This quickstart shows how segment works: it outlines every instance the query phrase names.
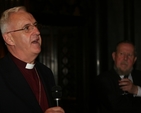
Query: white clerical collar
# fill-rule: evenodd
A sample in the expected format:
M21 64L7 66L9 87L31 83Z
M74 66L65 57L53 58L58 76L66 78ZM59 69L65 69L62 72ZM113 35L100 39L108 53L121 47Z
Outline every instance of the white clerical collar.
M28 69L33 69L35 64L31 64L27 63L25 68Z
M120 78L123 79L124 77L124 75L120 75ZM129 78L131 78L131 72L128 77Z
M120 75L120 78L123 79L124 77L124 75Z

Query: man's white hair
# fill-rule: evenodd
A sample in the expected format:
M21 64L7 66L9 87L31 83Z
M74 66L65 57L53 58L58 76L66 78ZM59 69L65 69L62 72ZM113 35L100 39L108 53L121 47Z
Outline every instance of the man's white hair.
M7 33L7 30L9 23L10 20L9 19L11 13L14 13L22 10L25 11L26 11L26 8L23 6L16 6L18 7L14 7L6 10L2 13L0 20L0 26L1 32L3 35L6 31Z

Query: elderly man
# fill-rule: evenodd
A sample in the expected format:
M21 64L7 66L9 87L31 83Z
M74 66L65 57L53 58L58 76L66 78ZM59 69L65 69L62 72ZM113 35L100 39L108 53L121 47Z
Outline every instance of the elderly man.
M95 89L96 97L95 102L97 99L97 105L98 103L100 113L141 113L141 71L139 70L134 69L133 66L137 59L135 47L133 43L129 41L125 40L118 43L116 47L114 53L113 51L112 56L114 63L114 65L112 69L105 72L103 72L96 78L95 85L96 91Z
M20 6L18 7L11 8L3 12L3 13L0 20L0 25L2 36L4 40L8 50L8 54L3 57L5 58L0 59L0 113L64 113L64 110L60 107L55 107L54 105L54 101L51 92L52 87L55 86L55 83L53 75L51 70L40 62L36 61L36 59L41 50L41 38L40 33L38 29L38 24L34 17L30 13L26 11L25 7Z

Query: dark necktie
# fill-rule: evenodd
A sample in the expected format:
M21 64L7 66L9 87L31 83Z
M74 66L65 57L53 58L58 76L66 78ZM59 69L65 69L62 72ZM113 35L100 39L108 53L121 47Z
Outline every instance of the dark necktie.
M133 95L125 91L124 94L125 95L127 95L129 97L133 97ZM129 75L124 75L124 78L128 78Z
M122 95L127 95L129 93L125 91L124 90ZM124 78L128 78L129 75L124 75L123 79Z

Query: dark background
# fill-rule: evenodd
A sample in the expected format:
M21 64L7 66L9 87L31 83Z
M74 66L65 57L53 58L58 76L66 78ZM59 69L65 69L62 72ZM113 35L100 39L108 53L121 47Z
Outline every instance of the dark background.
M52 69L57 84L61 86L63 93L61 103L62 107L65 109L66 113L90 113L90 104L94 105L92 106L93 113L97 113L95 102L91 103L89 101L94 97L89 93L96 90L92 86L95 75L96 76L101 72L110 69L112 66L112 60L111 53L113 50L116 43L121 40L125 39L129 39L133 41L136 45L138 53L138 59L135 65L136 69L141 69L141 37L141 0L0 0L0 13L6 9L14 6L23 5L31 12L40 24L42 24L41 32L43 43L42 47L42 51L38 58L38 60L42 62L46 65ZM6 50L3 42L1 39L0 48L0 57L4 57Z

